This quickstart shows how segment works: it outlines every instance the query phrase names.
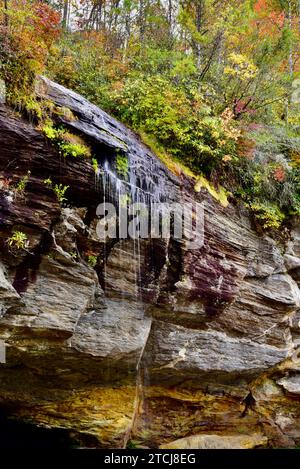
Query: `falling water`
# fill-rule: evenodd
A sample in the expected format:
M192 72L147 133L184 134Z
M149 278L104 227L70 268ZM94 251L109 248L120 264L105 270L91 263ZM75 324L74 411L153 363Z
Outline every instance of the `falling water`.
M104 195L102 201L105 209L105 204L111 203L115 206L119 221L121 212L126 204L136 204L137 212L134 216L135 220L133 224L134 229L133 238L129 241L124 239L125 234L120 232L120 222L117 242L114 246L116 264L114 266L114 256L110 257L107 251L108 247L105 241L103 248L104 256L103 269L104 289L109 287L110 278L108 278L111 266L118 269L121 274L120 281L121 287L118 288L117 297L109 299L109 289L107 289L107 304L109 305L107 313L109 315L109 308L114 307L112 302L114 302L121 315L131 315L139 320L145 320L146 334L150 331L151 321L146 316L145 307L143 303L142 286L142 268L143 258L142 251L145 244L139 235L138 230L141 216L140 212L142 204L145 204L151 211L153 202L161 202L161 195L159 190L150 176L146 175L141 179L139 167L139 178L130 164L129 166L129 173L124 179L119 177L113 169L109 162L105 161L103 167L103 171L96 174L96 178L97 188L100 184L99 192ZM141 363L147 341L145 337L144 347L139 353L139 357L136 364L137 376L137 380L136 409L133 416L132 427L139 408L140 403L144 401L144 386L149 384L148 370L144 368L142 377ZM124 272L124 266L126 263L126 254L127 260L132 258L132 262L131 272ZM112 260L112 264L109 264L107 257ZM129 288L127 289L127 281L129 278ZM151 168L154 175L155 173L155 168ZM125 257L125 263L122 270L122 265Z
M104 240L103 251L103 285L105 291L106 283L106 258L107 260L106 251L106 239ZM106 198L106 175L104 171L103 173L103 198L104 208L104 212L105 214Z
M151 183L148 176L144 182L144 188L139 187L137 178L135 174L131 169L129 172L129 180L119 178L115 172L111 168L108 161L104 161L102 177L100 179L100 171L96 176L98 184L102 184L103 199L104 207L106 203L112 203L115 205L118 215L119 220L122 207L129 201L137 206L137 213L135 217L136 224L133 225L134 230L132 242L133 248L132 254L134 261L135 294L136 300L140 300L141 274L141 240L137 228L140 222L140 214L141 204L146 204L150 210L153 199L157 201L157 194L150 193ZM118 241L120 257L124 246L123 239L121 234ZM106 248L104 245L104 259L106 259ZM102 274L106 277L105 266Z
M100 168L96 168L98 169L95 172L95 189L97 193L100 189L101 173L102 175Z

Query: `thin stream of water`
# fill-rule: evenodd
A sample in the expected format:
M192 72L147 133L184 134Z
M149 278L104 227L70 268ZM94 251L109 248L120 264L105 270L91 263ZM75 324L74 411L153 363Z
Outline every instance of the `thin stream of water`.
M107 203L111 203L115 206L117 215L119 222L118 241L115 247L117 265L121 268L126 255L132 258L131 272L128 278L132 278L134 285L127 292L121 287L118 293L121 310L128 311L128 300L132 307L138 311L138 315L141 319L145 319L145 310L141 291L142 283L142 255L143 241L139 234L140 223L142 215L141 213L142 205L145 204L152 214L153 204L161 200L159 190L152 194L151 189L154 187L150 178L146 178L143 182L143 188L139 187L140 183L132 169L129 169L128 180L121 179L111 168L107 160L104 164L104 171L96 173L96 187L102 186L104 210ZM137 384L136 407L135 414L137 413L145 398L144 391L144 386L149 385L150 381L149 373L146 365L141 370L141 363L146 345L146 341L136 364L137 376ZM126 235L120 225L121 213L129 204L136 204L136 213L134 216L135 220L132 225L133 231L133 238L129 242L124 238ZM104 242L104 259L103 270L104 286L107 286L107 246ZM133 297L130 301L130 293L133 292ZM133 415L132 428L134 424L135 417ZM131 252L128 253L128 249L130 250L131 245ZM150 249L153 249L152 242Z

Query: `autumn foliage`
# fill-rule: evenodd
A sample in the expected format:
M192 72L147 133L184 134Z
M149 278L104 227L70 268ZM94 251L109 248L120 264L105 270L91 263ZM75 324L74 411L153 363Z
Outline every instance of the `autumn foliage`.
M291 97L298 95L300 53L300 4L298 0L76 0L8 0L0 10L0 78L5 79L9 101L37 121L43 116L43 105L33 96L33 85L36 74L44 73L59 83L78 92L134 129L164 161L181 164L198 175L205 176L216 184L221 183L232 195L247 204L252 210L261 224L268 228L278 228L285 218L293 213L300 213L300 119L299 104Z
M1 17L0 36L0 76L5 80L8 92L8 98L14 102L21 101L26 97L32 88L35 76L43 71L53 42L58 38L59 30L60 15L50 6L41 1L19 0L11 0L8 4L7 8L2 7L0 10Z

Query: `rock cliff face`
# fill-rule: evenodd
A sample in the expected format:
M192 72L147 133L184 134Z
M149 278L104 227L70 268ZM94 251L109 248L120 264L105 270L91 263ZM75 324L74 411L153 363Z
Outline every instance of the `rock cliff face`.
M236 204L223 207L204 190L195 193L193 181L183 175L175 176L125 127L78 95L42 78L37 92L60 108L69 108L73 114L72 120L62 112L55 117L90 144L103 172L97 176L89 160L69 157L64 159L35 127L2 105L0 111L0 338L6 345L6 363L0 364L0 410L11 417L43 427L64 429L75 443L83 446L112 447L213 448L292 447L300 444L300 290L300 228L295 225L275 239L256 230L246 209ZM129 162L128 184L140 198L181 203L192 200L204 203L204 246L190 251L184 241L159 239L138 241L118 239L104 243L96 236L96 206L104 200L113 201L120 196L120 182L113 171L118 154L126 155ZM54 193L43 181L50 177L55 183L69 186L66 203L62 208ZM14 230L25 232L28 242L26 249L13 250L7 242ZM13 189L29 170L30 176L24 194ZM92 252L94 267L87 261Z

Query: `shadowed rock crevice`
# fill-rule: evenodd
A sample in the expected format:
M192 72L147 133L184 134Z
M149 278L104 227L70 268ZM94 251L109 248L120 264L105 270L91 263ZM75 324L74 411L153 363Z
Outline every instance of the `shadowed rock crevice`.
M250 392L243 401L244 406L245 406L243 411L241 415L243 418L246 416L248 411L251 410L255 410L255 406L256 402L251 392Z
M53 241L51 234L47 232L41 235L41 240L38 246L34 248L33 252L29 252L23 261L16 268L14 279L12 284L14 289L20 294L26 292L29 283L35 283L37 274L42 258L42 256L48 254L50 251Z

